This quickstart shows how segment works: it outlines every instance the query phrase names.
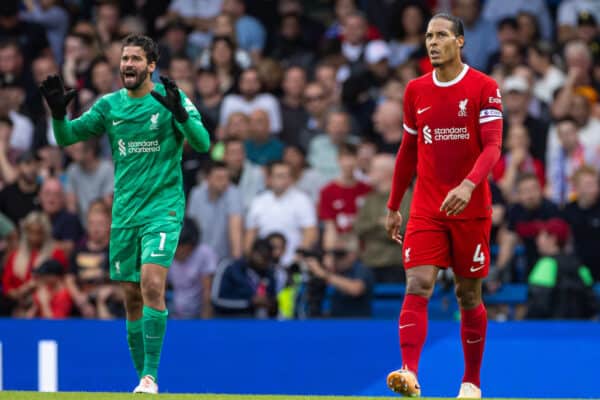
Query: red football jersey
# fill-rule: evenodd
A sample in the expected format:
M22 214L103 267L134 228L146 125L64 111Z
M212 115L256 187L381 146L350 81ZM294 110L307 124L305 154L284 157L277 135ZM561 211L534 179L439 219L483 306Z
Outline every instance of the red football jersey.
M364 198L371 190L370 186L360 181L351 187L345 187L334 181L327 185L321 190L319 204L319 218L322 220L334 220L338 233L346 233L352 230L354 221L359 209L364 202Z
M466 65L454 80L447 82L441 82L436 79L434 71L408 82L404 98L404 129L407 134L418 135L417 150L417 179L411 209L411 215L449 218L439 210L448 192L462 182L470 172L483 149L480 125L493 121L502 119L502 106L500 90L494 79ZM485 180L474 189L469 204L462 213L451 218L466 219L491 216L491 196L488 182Z

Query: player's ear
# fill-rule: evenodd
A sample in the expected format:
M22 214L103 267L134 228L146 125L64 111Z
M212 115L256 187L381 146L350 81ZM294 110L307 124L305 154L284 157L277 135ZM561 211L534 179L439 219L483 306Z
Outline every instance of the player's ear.
M456 37L456 40L459 47L461 49L463 48L465 44L465 40L464 36L461 35Z
M148 72L151 74L155 71L156 67L156 62L154 61L149 63L148 64Z

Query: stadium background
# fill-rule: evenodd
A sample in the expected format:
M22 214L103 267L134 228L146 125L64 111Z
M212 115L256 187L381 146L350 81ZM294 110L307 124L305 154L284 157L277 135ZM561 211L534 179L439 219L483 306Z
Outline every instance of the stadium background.
M177 381L176 367L160 370L168 391L365 394L384 395L383 376L399 362L395 322L403 296L402 254L382 236L383 225L361 231L358 221L378 220L386 214L376 201L385 197L392 159L402 138L402 94L407 81L430 70L423 44L424 25L433 12L451 12L466 20L465 62L497 78L505 108L505 154L490 179L495 194L492 275L486 286L486 302L493 320L484 369L486 395L514 396L492 378L509 370L521 395L598 397L590 367L599 350L596 322L521 323L503 321L540 318L597 320L598 308L588 290L600 280L600 199L597 188L600 163L600 3L592 0L486 0L397 1L393 0L136 1L10 0L0 4L0 194L3 284L0 295L3 388L35 390L43 379L37 375L38 340L56 341L58 372L55 390L130 390L123 384L127 362L119 288L106 281L106 237L112 190L109 144L104 139L65 149L57 148L37 85L50 73L60 72L67 86L79 91L69 111L72 118L83 113L99 96L120 88L119 63L120 39L130 32L147 33L161 44L161 56L155 76L170 75L199 108L215 145L208 156L186 150L181 164L190 217L200 229L197 257L180 263L195 270L196 288L182 287L185 276L171 276L168 297L173 318L240 316L246 320L171 322L167 339L164 365L190 365L188 371L209 377L202 383L189 376L190 387ZM339 303L341 289L320 284L300 258L292 270L281 260L274 267L279 319L354 317L360 322L312 321L286 322L247 321L266 316L259 310L227 310L220 301L228 297L216 283L241 252L250 231L303 235L306 223L318 229L317 249L330 234L330 243L357 243L342 249L357 256L352 275L342 269L336 273L365 282L366 292L359 296L370 312L354 315L352 303ZM571 226L564 251L588 267L592 278L578 280L560 273L551 288L528 278L540 257L534 234L526 229L555 216L566 220ZM51 233L44 241L68 274L56 273L18 297L6 293L32 281L29 277L13 282L16 254L25 252L29 269L41 267L29 250L19 244L28 239L23 218L36 209L51 222ZM281 158L291 166L295 186L305 197L300 224L260 226L261 217L270 217L257 199L270 185L265 165ZM437 364L457 374L462 368L455 321L432 324L424 360L423 382L434 381L432 396L455 391L452 375L440 380ZM214 220L201 197L219 185L206 177L220 168L228 172L220 197L225 232L204 228ZM456 320L450 275L442 275L429 310L433 319ZM45 283L70 293L48 316L35 309L38 292ZM359 206L336 211L335 198L323 196L319 190L335 179L346 183L353 178L347 199ZM235 357L242 368L264 374L249 374L243 388L231 389L222 376ZM338 162L338 150L347 147L358 152L349 178ZM99 343L93 366L79 349L89 336ZM369 189L375 214L359 213ZM563 382L578 382L573 389L550 381L560 368ZM56 318L73 317L64 322L21 321L25 318ZM348 384L338 365L347 365L354 384ZM187 298L193 310L175 307L178 298ZM237 229L241 234L234 240L226 229ZM570 278L575 288L560 286ZM83 319L118 319L103 323ZM90 237L101 245L91 250Z

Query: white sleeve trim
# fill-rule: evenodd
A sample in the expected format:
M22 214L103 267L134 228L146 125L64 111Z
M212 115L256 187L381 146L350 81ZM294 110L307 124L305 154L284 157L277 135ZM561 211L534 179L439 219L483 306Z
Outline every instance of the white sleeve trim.
M418 133L416 129L413 129L407 126L405 122L403 125L404 130L413 135L417 135L417 133Z
M482 124L496 120L500 120L503 118L501 117L487 117L485 118L481 118L479 119L479 123Z

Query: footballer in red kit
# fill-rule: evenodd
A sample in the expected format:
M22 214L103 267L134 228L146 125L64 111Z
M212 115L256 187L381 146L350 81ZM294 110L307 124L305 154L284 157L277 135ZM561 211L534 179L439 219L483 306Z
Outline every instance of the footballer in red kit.
M487 314L481 298L482 281L489 269L489 237L491 226L491 196L487 178L500 156L502 133L502 99L497 83L490 77L464 64L461 59L461 49L465 44L462 20L447 14L437 14L429 22L426 34L426 48L434 70L409 82L404 95L404 136L397 156L394 176L388 204L386 227L390 236L403 246L407 283L406 293L399 319L399 333L402 358L402 368L389 374L387 383L392 390L406 396L419 396L421 391L417 378L418 363L427 332L427 306L440 268L452 267L454 273L457 298L461 313L461 333L465 365L465 371L459 391L459 398L481 398L480 372L487 324ZM399 232L403 216L398 212L402 198L416 172L416 181L409 219L404 239Z

